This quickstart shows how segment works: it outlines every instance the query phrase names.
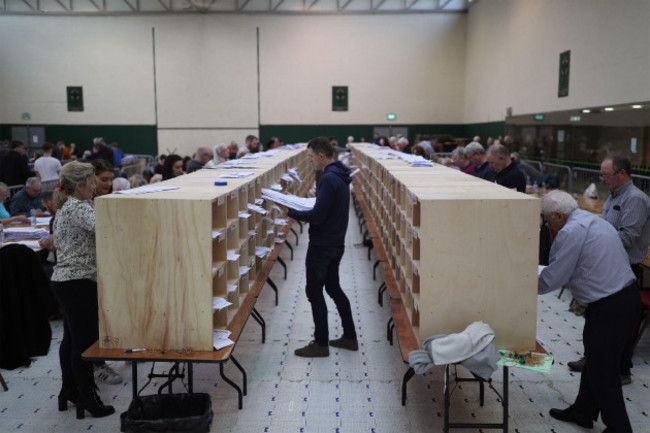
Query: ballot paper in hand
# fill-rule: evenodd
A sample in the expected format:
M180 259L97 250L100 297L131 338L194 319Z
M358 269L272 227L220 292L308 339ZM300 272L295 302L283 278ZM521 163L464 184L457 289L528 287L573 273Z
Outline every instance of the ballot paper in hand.
M301 211L310 210L314 207L316 199L314 198L302 198L294 195L284 194L268 189L262 189L262 198L279 204L289 208Z

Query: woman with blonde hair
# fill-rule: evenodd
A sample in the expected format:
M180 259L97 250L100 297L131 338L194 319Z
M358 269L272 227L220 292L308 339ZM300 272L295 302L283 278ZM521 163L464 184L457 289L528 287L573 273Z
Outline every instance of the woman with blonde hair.
M55 191L55 202L59 210L54 223L54 243L57 250L57 260L52 277L52 288L63 310L64 322L64 332L59 353L62 375L62 388L58 397L59 411L66 410L68 401L76 404L76 414L78 419L84 418L86 409L93 417L103 417L115 412L114 406L105 406L99 397L94 379L92 362L82 360L81 354L98 339L98 312L95 225L95 212L90 202L94 195L97 181L94 165L73 161L63 166L60 172L60 190Z

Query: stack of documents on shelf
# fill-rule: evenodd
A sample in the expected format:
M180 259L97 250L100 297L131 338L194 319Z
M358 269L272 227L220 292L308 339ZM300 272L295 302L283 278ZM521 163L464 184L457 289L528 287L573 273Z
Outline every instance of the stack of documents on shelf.
M285 240L279 237L276 237L275 239L275 243L277 244L281 244L285 242Z
M239 259L240 255L236 253L236 250L234 249L231 249L227 250L227 260L230 261L235 261Z
M292 183L294 182L294 180L289 174L285 174L281 176L281 179L287 182Z
M238 215L240 219L241 218L248 218L252 215L245 211L239 211Z
M223 234L220 231L214 230L212 232L212 239L215 239L221 236Z
M244 275L249 272L251 268L248 266L240 266L239 268L239 272L240 276Z
M232 173L224 174L220 175L219 178L241 178L249 176L255 174L254 172L234 172L236 173Z
M265 215L267 211L263 208L260 206L250 203L248 203L248 210L254 212L258 213L262 215Z
M299 176L296 168L292 168L288 170L288 174L298 181L300 183L302 182L301 178Z
M271 189L277 191L282 191L282 186L279 184L273 184L272 186L271 184Z
M272 251L272 248L261 246L256 246L256 250L255 254L260 258L264 258L266 255Z
M33 227L10 227L4 229L5 239L6 241L24 239L34 239L49 238L49 232L45 229Z
M251 237L255 236L258 233L254 230L250 230L248 233L248 236Z
M233 304L224 298L215 296L214 298L213 296L213 309L216 310L221 310L224 308L228 307Z
M272 201L280 204L289 208L301 211L310 210L314 207L316 199L314 198L304 198L298 197L294 195L289 195L276 192L272 190L266 189L262 189L262 197L266 200Z
M231 332L227 330L219 330L215 329L213 332L213 345L216 351L234 344L234 342L228 338L231 334Z
M280 226L285 226L287 224L287 220L283 218L277 218L274 220L274 224Z
M232 293L236 291L238 287L238 285L236 284L228 284L227 287L227 291L228 293Z
M265 201L261 198L257 198L256 200L255 198L255 203L256 205L261 206L264 202Z
M115 194L119 194L136 195L150 193L166 191L180 189L180 187L162 186L150 186L146 187L141 187L134 189L124 190L112 192Z

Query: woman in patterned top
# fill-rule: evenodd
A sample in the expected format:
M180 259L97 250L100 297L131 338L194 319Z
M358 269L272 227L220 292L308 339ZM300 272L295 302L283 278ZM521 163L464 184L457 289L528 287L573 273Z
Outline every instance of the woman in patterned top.
M62 373L62 388L58 398L60 412L66 410L68 401L76 404L77 419L83 418L86 410L96 417L103 417L115 412L114 406L105 406L99 397L94 379L92 363L81 359L81 354L99 338L95 230L95 212L89 201L94 195L97 181L92 164L71 161L60 170L60 189L54 194L58 210L54 225L55 241L58 261L54 268L52 279L52 288L63 310L64 320L64 333L60 348L60 361Z

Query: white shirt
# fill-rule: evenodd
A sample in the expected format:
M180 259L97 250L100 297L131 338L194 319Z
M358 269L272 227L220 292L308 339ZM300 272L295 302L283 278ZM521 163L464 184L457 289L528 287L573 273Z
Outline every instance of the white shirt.
M41 181L47 181L54 180L59 178L59 173L62 167L60 161L54 157L48 156L42 156L35 161L34 166L34 170L40 175Z

